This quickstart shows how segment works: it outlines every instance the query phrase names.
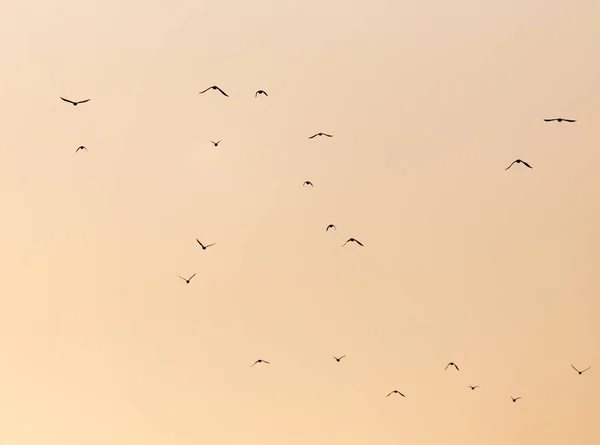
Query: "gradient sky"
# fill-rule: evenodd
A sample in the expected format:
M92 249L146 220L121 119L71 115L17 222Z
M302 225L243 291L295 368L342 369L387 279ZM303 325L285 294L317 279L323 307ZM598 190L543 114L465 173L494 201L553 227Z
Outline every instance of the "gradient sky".
M0 445L326 445L441 445L597 445L600 441L599 227L600 101L600 4L595 0L317 1L256 0L182 1L6 1L0 15L0 190L2 201L0 278ZM561 116L579 120L574 124L544 123L542 118ZM216 83L232 96L198 92ZM535 167L504 168L518 157ZM59 97L93 100L75 108ZM217 245L202 252L194 238ZM461 371L443 371L448 361L456 361ZM569 366L593 367L581 377ZM349 236L365 244L340 247ZM198 274L188 286L176 276ZM273 364L248 368L259 357ZM307 139L320 130L335 137ZM384 397L395 388L408 397ZM253 97L257 89L267 90L269 97ZM339 365L331 355L348 355ZM338 231L324 232L331 222ZM80 144L90 151L74 153Z

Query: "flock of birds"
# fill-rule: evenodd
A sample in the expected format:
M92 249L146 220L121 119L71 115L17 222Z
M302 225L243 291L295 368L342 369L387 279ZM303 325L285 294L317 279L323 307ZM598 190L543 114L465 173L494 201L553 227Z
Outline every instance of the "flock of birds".
M568 119L561 117L544 119L545 122L562 122L575 123L576 119ZM216 90L226 97L230 96L218 86L213 85L200 92L199 94L205 93L211 90ZM534 168L530 164L520 159L515 159L505 170L509 169L515 164L522 164L530 169ZM75 106L91 101L89 99L75 101L62 97L62 100ZM363 248L365 246L358 240L351 236L341 247L349 243L355 243ZM323 132L318 132L307 139L312 139L316 137L326 137L330 138L334 136ZM217 244L215 243L207 244L203 244L200 240L196 239L203 251ZM405 397L407 396L395 388L385 396L388 397L395 394ZM253 367L258 364L272 364L268 361L263 359L258 359L249 367ZM186 284L190 284L191 280L196 276L196 272L188 278L178 275ZM456 371L460 371L459 367L453 362L449 362L443 371L453 367ZM589 370L591 366L587 367L586 369L580 370L571 363L571 367L580 375ZM255 97L262 95L269 97L265 90L256 90ZM329 231L330 229L337 230L335 224L330 224L326 226L325 232ZM338 364L347 355L343 355L339 357L332 356ZM305 181L302 186L307 186L314 187L312 181ZM75 154L81 150L88 150L84 145L77 147ZM481 386L476 385L467 385L473 391ZM515 403L523 397L509 397ZM221 141L209 141L216 147Z

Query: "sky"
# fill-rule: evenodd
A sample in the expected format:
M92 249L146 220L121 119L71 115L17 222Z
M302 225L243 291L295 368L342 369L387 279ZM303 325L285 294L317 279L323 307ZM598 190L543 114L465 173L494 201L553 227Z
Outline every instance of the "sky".
M0 193L2 203L0 273L0 445L236 445L315 444L590 445L599 443L600 378L599 223L600 108L599 3L591 0L474 1L292 0L144 1L7 0L0 15ZM230 97L199 91L218 84ZM544 123L548 117L574 118L577 123ZM504 169L518 157L533 165ZM91 101L74 107L59 98ZM341 246L351 236L365 244ZM395 388L407 397L384 397ZM579 376L570 366L592 369ZM216 245L203 251L195 240ZM318 131L334 137L307 138ZM461 371L443 368L452 360ZM197 273L189 285L179 279ZM258 358L272 362L249 367ZM255 98L258 88L270 95Z

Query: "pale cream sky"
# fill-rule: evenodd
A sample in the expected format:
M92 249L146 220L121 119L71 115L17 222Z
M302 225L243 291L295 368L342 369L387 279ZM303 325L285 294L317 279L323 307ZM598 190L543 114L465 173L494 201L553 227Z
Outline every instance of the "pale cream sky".
M302 444L595 445L599 443L600 380L599 223L600 62L598 58L600 6L597 1L320 1L24 1L8 0L0 11L0 112L0 188L3 207L0 294L0 445L298 445ZM577 118L576 124L544 123L543 117ZM198 92L216 83L231 96ZM75 108L58 97L92 100ZM504 170L517 157L531 163L533 170L517 165ZM217 245L202 252L194 238ZM307 138L318 131L333 133L334 138ZM339 248L351 236L365 243ZM581 377L569 367L593 367ZM176 277L198 274L188 286ZM248 368L259 357L273 363ZM384 398L394 388L408 396ZM267 90L269 97L253 97L257 89ZM443 370L453 360L461 371ZM338 364L331 355L348 355ZM338 231L324 232L331 222ZM80 144L90 151L74 153Z

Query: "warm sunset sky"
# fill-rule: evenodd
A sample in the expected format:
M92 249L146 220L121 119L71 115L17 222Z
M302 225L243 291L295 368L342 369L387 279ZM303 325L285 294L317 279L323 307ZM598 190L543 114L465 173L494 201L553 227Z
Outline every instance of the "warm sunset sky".
M0 185L2 208L0 270L0 445L597 445L600 441L600 174L600 3L596 0L408 0L254 0L129 0L6 0L0 9ZM216 83L231 96L198 92ZM577 123L544 123L543 117L577 118ZM516 157L531 163L533 170L520 165L504 170ZM58 97L92 100L75 108ZM365 244L339 247L351 236ZM204 252L194 239L217 244ZM319 130L335 137L307 139ZM188 285L176 276L198 274ZM591 369L580 377L569 365ZM408 397L384 397L395 388ZM273 363L249 367L259 357ZM253 97L257 89L267 90L269 97ZM454 360L461 371L443 368ZM348 355L338 364L332 355Z

